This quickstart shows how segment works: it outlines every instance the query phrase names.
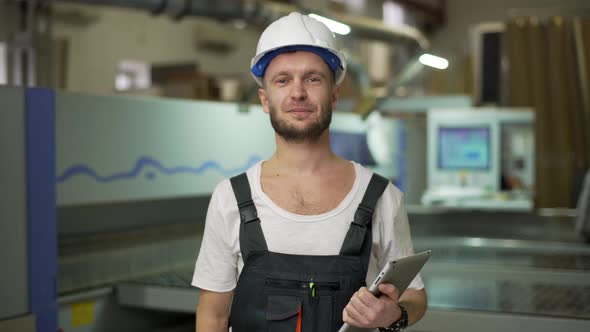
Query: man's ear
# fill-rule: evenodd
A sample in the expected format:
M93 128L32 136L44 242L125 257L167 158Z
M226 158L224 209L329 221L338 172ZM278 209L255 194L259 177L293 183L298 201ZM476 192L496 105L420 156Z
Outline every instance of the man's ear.
M268 114L269 113L269 109L268 104L269 103L265 88L259 88L258 91L258 95L263 108L263 111Z
M336 108L337 103L339 99L340 91L340 85L335 85L333 89L332 90L331 97L332 109L335 110Z

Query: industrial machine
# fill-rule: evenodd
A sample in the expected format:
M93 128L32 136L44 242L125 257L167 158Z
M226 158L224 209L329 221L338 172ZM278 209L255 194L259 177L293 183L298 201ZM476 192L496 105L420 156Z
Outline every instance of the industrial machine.
M2 163L1 238L5 249L0 254L3 264L12 267L3 271L2 298L14 299L0 303L0 327L12 330L81 332L94 331L194 331L194 316L199 290L190 286L193 266L198 253L209 197L216 184L222 179L241 172L254 163L269 156L274 149L273 131L260 107L252 106L249 112L240 112L237 104L126 97L109 97L57 92L49 90L1 87L0 92L0 150L5 158ZM571 218L543 218L531 213L435 212L409 215L416 249L433 248L433 258L422 274L428 288L430 305L427 316L414 328L418 331L520 331L587 330L590 313L584 290L590 286L587 276L590 248L576 236ZM368 134L370 124L353 114L334 114L332 129L335 149L374 167L388 164L388 155L396 150L383 147L379 155L379 136L390 142L398 125L387 124L376 134ZM442 165L477 168L486 163L483 153L466 161L444 161ZM476 129L466 136L477 143L495 135L492 125L488 130ZM447 130L443 134L456 141L461 131Z
M464 208L495 209L506 209L526 211L532 209L532 196L534 191L534 118L532 110L527 109L471 108L473 109L430 109L427 115L428 136L427 153L427 189L422 198L423 204Z

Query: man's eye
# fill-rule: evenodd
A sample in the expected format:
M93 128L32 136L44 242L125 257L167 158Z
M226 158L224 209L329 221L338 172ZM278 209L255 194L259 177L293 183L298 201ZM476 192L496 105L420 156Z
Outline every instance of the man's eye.
M310 77L306 80L309 82L313 83L320 82L320 79L317 77Z
M285 84L287 81L287 79L283 78L279 79L278 78L275 82L278 84Z

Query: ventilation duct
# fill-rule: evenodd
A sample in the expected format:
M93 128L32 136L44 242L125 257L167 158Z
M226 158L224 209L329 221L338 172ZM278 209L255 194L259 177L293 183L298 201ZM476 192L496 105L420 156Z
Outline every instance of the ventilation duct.
M63 2L120 7L147 11L155 15L168 15L176 19L181 19L188 16L194 16L222 20L244 20L251 24L266 25L278 18L288 14L293 11L308 12L303 8L270 1L252 0L237 1L233 0L220 0L216 1L202 0L57 0ZM429 41L419 30L409 26L389 27L384 25L382 21L377 19L345 14L326 15L319 13L324 16L334 19L350 26L352 30L351 35L355 37L385 41L389 43L394 42L412 43L411 47L416 47L420 49L429 49Z

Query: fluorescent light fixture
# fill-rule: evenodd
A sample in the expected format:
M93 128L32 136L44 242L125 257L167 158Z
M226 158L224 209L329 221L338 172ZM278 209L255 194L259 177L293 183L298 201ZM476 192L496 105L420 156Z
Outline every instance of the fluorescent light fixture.
M436 56L429 54L424 54L419 57L420 64L421 63L427 66L433 67L439 69L445 69L447 68L449 64L447 60L441 57Z
M314 14L309 14L309 16L325 24L332 32L343 35L346 35L350 33L351 29L348 25L341 23L337 21L326 18L325 17Z

